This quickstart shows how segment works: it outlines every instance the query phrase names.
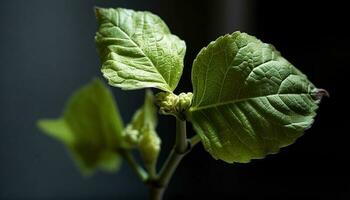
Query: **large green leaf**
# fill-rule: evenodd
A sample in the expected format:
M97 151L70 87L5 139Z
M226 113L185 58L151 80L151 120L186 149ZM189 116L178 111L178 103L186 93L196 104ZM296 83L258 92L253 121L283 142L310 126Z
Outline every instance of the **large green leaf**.
M102 71L104 76L112 86L120 87L124 89L135 89L152 87L167 91L174 91L182 74L183 66L183 61L186 49L185 43L176 36L171 34L166 24L157 16L149 12L137 12L132 10L119 8L115 9L96 8L96 14L99 24L99 28L95 38L97 46L99 50L102 64Z
M280 55L278 51L271 45L263 43L254 37L244 33L236 32L230 35L226 35L211 43L199 53L193 64L192 75L192 82L194 90L193 102L189 114L195 129L201 138L206 149L214 158L223 160L230 163L235 162L248 162L252 159L262 158L268 154L277 153L280 148L291 144L302 135L304 130L311 126L319 100L320 92L302 73Z
M57 119L47 119L41 120L37 123L43 132L64 143L81 169L84 174L89 174L97 168L110 171L118 169L120 162L120 158L116 151L122 144L122 132L123 126L122 121L112 95L102 82L98 80L94 80L93 82L85 86L79 90L71 97L61 118Z

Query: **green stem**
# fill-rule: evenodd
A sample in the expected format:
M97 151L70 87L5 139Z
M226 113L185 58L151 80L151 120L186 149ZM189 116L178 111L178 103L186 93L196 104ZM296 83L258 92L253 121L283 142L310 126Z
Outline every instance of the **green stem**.
M176 118L176 135L175 144L163 166L158 176L156 170L156 162L146 166L148 173L137 163L130 151L123 149L119 149L117 150L126 161L141 180L143 182L149 185L150 190L149 194L151 200L162 200L165 191L176 169L185 155L197 144L201 141L198 135L196 135L189 139L187 139L186 128L186 121Z
M157 177L156 162L152 162L154 163L146 164L145 165L145 169L146 167L149 176L148 179L151 180L155 180Z
M155 184L151 185L150 192L150 196L151 200L161 200L165 190L167 186L177 167L181 161L184 156L185 156L189 149L189 141L187 140L186 129L186 121L180 120L181 119L176 119L176 134L175 145L171 151L164 165L160 172L158 179L156 180Z
M174 148L177 153L182 154L186 153L186 152L188 148L187 136L186 131L186 121L181 120L177 119L176 120L176 133L175 146Z
M175 171L180 162L187 152L189 144L187 140L186 131L186 121L182 121L178 119L176 121L176 136L175 145L173 149L171 151L163 167L160 172L158 183L161 186L166 187Z
M133 156L128 150L122 149L118 151L127 162L132 169L141 180L143 182L145 182L147 180L148 176L147 172L137 163Z
M150 187L149 198L151 200L162 200L165 189L161 187L156 187L152 186Z

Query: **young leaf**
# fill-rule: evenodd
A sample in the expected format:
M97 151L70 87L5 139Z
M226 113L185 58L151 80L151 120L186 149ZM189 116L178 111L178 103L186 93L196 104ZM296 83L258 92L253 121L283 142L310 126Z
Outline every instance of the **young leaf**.
M271 45L263 43L254 37L244 33L236 32L230 35L226 35L211 43L199 53L193 64L192 75L192 82L194 89L192 107L189 114L195 129L201 138L206 149L214 158L223 160L230 163L235 162L247 163L252 159L258 159L270 154L277 153L280 148L291 144L302 135L304 130L311 126L322 90L317 90L307 77L281 56L279 52Z
M154 104L154 96L151 90L146 90L144 105L138 110L135 113L130 124L127 126L131 126L133 130L134 129L137 130L141 130L145 127L150 127L151 129L155 129L157 124L157 109Z
M157 109L154 104L154 97L151 91L147 89L146 93L144 105L138 110L136 112L130 124L128 124L124 132L126 139L126 141L130 141L130 146L137 146L144 161L146 165L150 164L152 165L157 160L160 149L161 140L160 139L156 132L157 118Z
M151 129L148 127L144 129L139 141L138 147L142 158L146 166L149 165L155 165L158 157L159 156L161 141L155 130Z
M94 80L93 82L80 89L71 97L61 118L54 120L39 120L38 125L43 132L64 143L71 153L84 174L89 174L97 168L109 171L115 171L120 166L120 158L116 151L122 145L122 132L123 126L122 121L112 95L102 82L98 80Z
M176 36L171 34L166 24L157 16L149 12L137 12L132 10L119 8L115 9L96 8L96 15L99 26L95 39L100 54L102 65L102 73L112 86L120 87L127 90L153 87L170 92L175 89L182 74L183 66L183 61L186 49L185 43Z

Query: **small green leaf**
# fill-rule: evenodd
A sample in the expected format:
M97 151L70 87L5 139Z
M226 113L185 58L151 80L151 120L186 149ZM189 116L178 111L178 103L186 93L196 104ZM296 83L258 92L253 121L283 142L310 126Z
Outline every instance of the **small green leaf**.
M130 124L128 125L131 125L133 129L137 130L141 130L145 127L150 127L151 129L155 129L157 124L157 109L155 105L154 104L154 96L151 90L146 90L145 100L144 101L144 105L138 110L135 113Z
M71 97L61 118L54 120L40 120L38 123L39 128L45 133L54 138L64 143L71 153L74 159L77 163L84 174L89 174L97 168L109 171L115 171L120 166L120 158L116 151L116 149L123 145L122 140L122 132L123 126L122 121L112 95L102 82L98 80L94 80L93 82L85 86L79 90Z
M157 118L157 109L154 104L154 97L151 91L147 90L146 92L144 105L140 109L136 111L130 124L128 124L124 132L127 141L131 141L130 144L131 147L136 147L139 149L141 156L146 164L153 164L157 159L159 154L161 141L159 137L156 132Z
M96 35L95 40L100 53L102 65L102 73L112 86L120 87L127 90L153 87L169 92L173 91L176 87L182 74L183 66L183 61L186 49L185 43L176 36L171 34L166 24L157 16L149 12L137 12L132 10L119 8L115 9L96 8L96 15L99 25L99 29Z
M262 158L269 154L277 153L280 148L291 144L302 135L304 130L311 126L319 100L320 91L304 75L285 59L281 55L273 46L264 43L254 37L244 33L237 32L218 38L215 42L211 42L207 47L203 48L193 63L192 76L192 82L194 90L192 106L189 114L195 129L201 138L206 149L214 158L223 160L230 163L235 162L247 163L252 159Z

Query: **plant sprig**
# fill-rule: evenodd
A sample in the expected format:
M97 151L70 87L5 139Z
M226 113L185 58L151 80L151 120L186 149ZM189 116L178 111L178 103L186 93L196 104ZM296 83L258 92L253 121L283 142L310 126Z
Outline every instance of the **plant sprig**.
M143 106L136 111L131 121L124 127L116 104L108 88L99 80L95 80L78 91L71 97L61 118L53 120L39 120L39 127L47 134L64 143L71 153L84 174L90 174L96 169L116 171L120 165L122 159L126 160L136 174L150 189L150 199L161 200L171 178L182 159L197 143L202 143L208 153L216 159L220 159L228 163L245 163L276 153L282 148L295 142L313 122L321 98L328 94L325 90L316 88L306 76L285 59L281 55L273 46L245 33L237 32L220 37L201 50L193 63L192 70L193 94L189 92L177 95L173 93L182 75L186 46L184 41L172 34L166 24L157 16L149 12L142 12L119 8L115 9L95 8L99 28L95 38L102 65L101 70L110 85L126 90L153 88L160 90L155 97L151 91L147 90ZM176 137L174 146L165 162L159 170L156 165L161 147L161 140L156 131L157 121L157 104L160 114L174 116L176 120ZM186 121L191 122L197 134L190 139L186 133ZM137 151L141 156L143 162L141 165L133 156L133 151Z

